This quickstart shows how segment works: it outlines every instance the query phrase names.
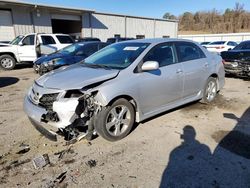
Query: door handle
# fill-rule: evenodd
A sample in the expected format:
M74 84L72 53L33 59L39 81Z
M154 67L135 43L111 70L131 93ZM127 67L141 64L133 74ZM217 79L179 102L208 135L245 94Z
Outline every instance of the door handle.
M207 63L205 63L205 67L208 67L209 64Z
M176 72L178 74L184 72L180 69L177 69Z

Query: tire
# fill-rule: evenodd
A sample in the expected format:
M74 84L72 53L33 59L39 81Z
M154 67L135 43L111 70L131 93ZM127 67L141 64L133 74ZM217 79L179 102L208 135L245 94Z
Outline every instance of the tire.
M217 84L217 79L212 77L209 77L204 88L203 97L201 101L201 103L203 103L207 104L212 102L215 98L216 97L218 88L216 87L218 87Z
M4 70L10 70L14 69L16 65L16 61L15 58L11 57L13 56L7 55L4 55L0 56L0 67Z
M105 108L96 116L94 125L97 132L97 133L105 139L109 141L116 141L120 140L125 137L129 134L134 124L135 120L135 111L133 106L130 102L125 99L121 98L121 99L116 100L112 105Z

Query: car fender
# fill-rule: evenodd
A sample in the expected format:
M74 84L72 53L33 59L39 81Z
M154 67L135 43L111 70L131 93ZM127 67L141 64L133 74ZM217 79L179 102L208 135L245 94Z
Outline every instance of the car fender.
M20 62L20 59L19 59L17 46L13 45L10 45L6 46L1 46L0 49L0 55L9 54L13 54L14 58L18 61L16 62Z

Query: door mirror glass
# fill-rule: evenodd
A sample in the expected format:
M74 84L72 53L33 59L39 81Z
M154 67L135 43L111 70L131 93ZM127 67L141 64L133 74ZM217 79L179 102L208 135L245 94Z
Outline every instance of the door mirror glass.
M159 69L159 63L156 61L148 61L144 62L141 68L142 71L150 71Z

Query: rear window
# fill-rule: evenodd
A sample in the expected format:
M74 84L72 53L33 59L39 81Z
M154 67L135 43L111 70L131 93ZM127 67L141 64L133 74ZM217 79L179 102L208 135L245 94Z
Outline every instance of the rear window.
M44 45L55 44L56 44L56 43L52 36L41 36L42 42Z
M61 44L68 44L73 43L73 39L71 37L64 35L58 35L56 36L57 38Z
M214 42L211 42L210 45L221 45L225 44L226 41L218 41Z
M250 41L246 41L248 42L243 42L238 45L233 49L235 50L250 50Z
M184 61L188 61L198 59L204 58L206 57L205 55L200 48L196 45L192 43L188 42L177 42L176 44L178 55L179 61L184 62Z

